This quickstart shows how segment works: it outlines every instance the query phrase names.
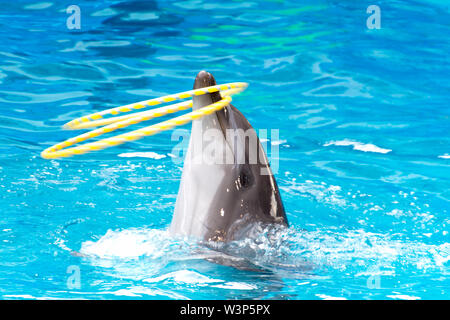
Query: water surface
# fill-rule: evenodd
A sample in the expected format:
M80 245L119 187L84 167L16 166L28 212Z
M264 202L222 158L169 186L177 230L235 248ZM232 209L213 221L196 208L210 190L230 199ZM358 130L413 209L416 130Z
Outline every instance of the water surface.
M329 299L449 299L450 126L449 122L450 40L449 7L438 1L377 1L381 11L381 29L368 29L366 24L368 1L297 1L260 1L76 1L81 10L81 30L68 30L66 7L74 3L21 1L3 3L0 17L0 296L4 299L26 298L155 299ZM40 158L40 151L75 134L61 129L61 125L76 117L115 106L191 89L195 75L202 69L212 72L219 82L248 81L251 86L233 101L256 129L279 129L279 137L268 136L268 155L277 147L280 153L271 160L279 166L276 176L291 227L274 237L267 232L253 241L238 243L264 271L255 272L207 262L210 253L192 240L170 238L166 233L174 208L182 166L182 154L174 154L172 131L92 154L51 161ZM68 282L72 268L79 268L81 288L72 288ZM72 256L72 251L82 252L86 257ZM181 128L188 135L190 126Z

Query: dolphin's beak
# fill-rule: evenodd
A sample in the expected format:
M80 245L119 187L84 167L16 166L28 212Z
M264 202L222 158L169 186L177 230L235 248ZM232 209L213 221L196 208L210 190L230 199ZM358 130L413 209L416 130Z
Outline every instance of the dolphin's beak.
M219 92L209 93L204 95L198 96L193 96L193 110L196 110L207 105L220 101L222 98ZM216 85L215 79L212 74L206 71L200 71L196 76L193 89L198 89Z
M201 70L197 75L195 79L194 86L193 90L194 89L197 89L216 85L216 82L214 78L211 73Z

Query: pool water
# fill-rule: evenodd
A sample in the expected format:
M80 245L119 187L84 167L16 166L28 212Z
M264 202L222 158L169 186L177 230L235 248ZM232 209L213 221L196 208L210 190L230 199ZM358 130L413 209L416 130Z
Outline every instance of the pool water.
M4 299L129 299L449 299L450 279L450 117L450 8L439 1L379 1L381 29L368 28L370 1L190 1L100 1L52 2L44 0L3 2L0 17L0 295ZM268 134L267 151L277 169L276 176L291 228L277 231L263 230L260 236L232 244L233 250L244 252L254 268L237 268L209 261L216 253L192 239L173 238L167 234L182 172L183 154L175 152L180 145L171 131L106 150L59 160L41 159L40 151L75 134L60 127L73 118L108 108L191 89L195 75L202 69L212 72L219 83L248 81L249 89L232 100L256 129L278 130L278 136ZM66 7L75 3L81 10L81 29L68 29ZM189 124L179 130L189 135Z

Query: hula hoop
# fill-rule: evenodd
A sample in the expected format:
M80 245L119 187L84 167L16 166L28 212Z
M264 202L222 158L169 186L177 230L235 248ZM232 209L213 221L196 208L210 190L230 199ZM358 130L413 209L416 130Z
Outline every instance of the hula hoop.
M241 82L236 82L197 89L153 99L143 101L102 111L78 118L66 123L63 127L66 129L83 129L104 126L54 145L42 151L41 156L46 159L53 159L81 154L106 148L122 144L129 141L133 141L171 129L176 126L180 126L192 121L213 113L227 106L232 100L231 96L244 91L249 84ZM101 135L139 123L148 120L186 109L192 108L192 100L182 102L146 111L114 117L102 118L106 115L116 115L152 106L202 95L214 92L221 92L222 99L216 102L181 116L180 116L133 131L75 147L67 148L73 145Z

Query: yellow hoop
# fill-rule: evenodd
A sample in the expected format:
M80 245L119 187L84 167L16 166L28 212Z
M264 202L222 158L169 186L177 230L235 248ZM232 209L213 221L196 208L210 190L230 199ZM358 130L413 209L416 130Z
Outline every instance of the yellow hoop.
M101 126L102 127L69 139L46 149L41 154L42 158L52 159L86 153L92 151L100 150L121 144L129 141L133 141L168 130L176 126L180 126L194 120L210 114L223 108L231 102L231 95L244 91L248 85L247 83L238 82L221 85L212 86L157 98L110 109L73 120L64 125L64 129L83 129ZM115 115L132 111L138 109L201 95L221 91L222 99L215 103L206 106L181 116L170 119L147 127L94 142L84 144L80 146L64 149L77 143L144 121L163 116L167 114L187 109L192 107L192 100L133 114L107 118L103 119L103 115Z

